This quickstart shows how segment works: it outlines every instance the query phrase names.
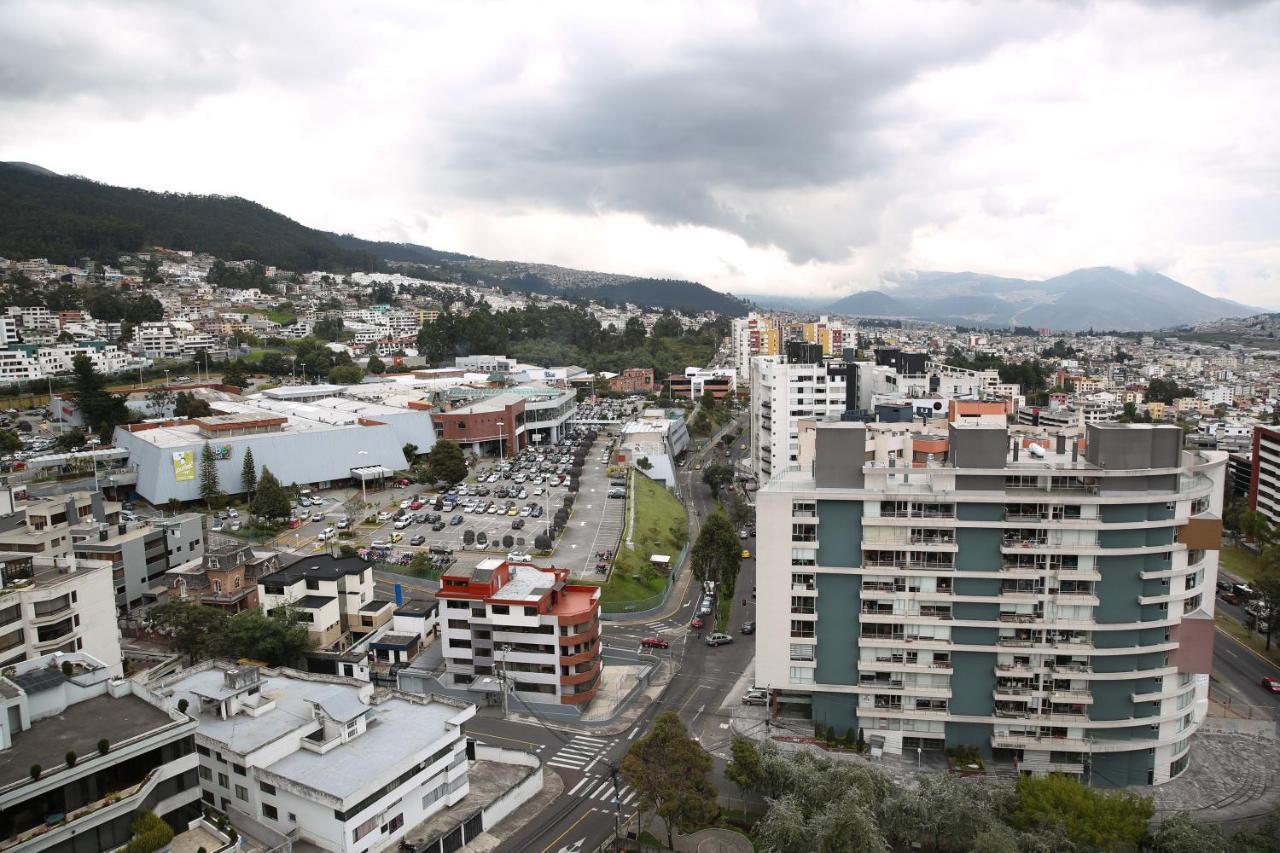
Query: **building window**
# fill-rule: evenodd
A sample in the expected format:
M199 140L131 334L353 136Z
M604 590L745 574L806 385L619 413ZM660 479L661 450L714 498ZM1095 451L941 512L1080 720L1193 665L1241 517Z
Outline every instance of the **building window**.
M199 768L199 777L207 781L212 781L212 771L208 767L201 765Z
M814 683L814 670L806 667L790 667L790 679L792 683L801 684L810 684Z
M196 748L197 753L202 756L209 757L211 754L210 750L206 747L201 745L197 745Z
M258 781L259 789L264 793L273 795L276 794L276 790L275 786L264 781Z
M808 661L810 662L814 660L814 646L807 644L790 644L790 660L795 661Z
M225 788L229 786L229 779L227 775L223 773L219 773L217 779L218 777L218 785Z
M244 765L238 764L233 763L233 772L237 775L246 776L246 769Z
M510 611L509 605L495 605L491 605L491 610L494 615L508 615Z
M278 810L272 805L264 803L262 806L262 815L273 820L278 820Z
M238 784L234 786L234 792L237 799L248 801L248 792L246 787Z

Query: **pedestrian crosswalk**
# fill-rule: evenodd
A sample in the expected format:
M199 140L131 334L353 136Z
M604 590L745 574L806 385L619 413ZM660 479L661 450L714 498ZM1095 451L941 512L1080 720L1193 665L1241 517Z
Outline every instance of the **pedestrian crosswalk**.
M581 780L569 791L568 795L612 804L616 796L620 806L630 805L636 797L637 792L631 786L619 783L615 796L615 781L610 777L586 776Z
M683 620L669 619L650 622L645 624L645 629L651 632L658 633L665 631L669 631L687 627L687 625Z
M556 752L546 763L551 766L574 770L585 771L597 762L613 743L609 740L581 735L576 735Z

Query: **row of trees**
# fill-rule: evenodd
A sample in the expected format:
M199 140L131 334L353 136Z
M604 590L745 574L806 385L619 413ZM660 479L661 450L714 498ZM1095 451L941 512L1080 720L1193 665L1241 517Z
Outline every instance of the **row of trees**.
M1229 850L1280 851L1275 824L1227 835L1180 812L1151 827L1153 808L1150 799L1123 791L1101 792L1066 776L1023 777L1014 784L943 774L923 776L913 788L901 787L876 767L862 762L832 762L805 752L782 754L770 740L762 747L747 738L734 737L726 775L741 791L765 796L769 807L755 828L760 850L881 851L912 849L945 853L1085 853L1147 850L1153 853L1225 853Z
M664 375L682 370L689 364L706 363L727 331L727 323L711 323L686 334L675 315L660 317L649 334L640 321L633 318L620 330L604 326L581 306L532 306L495 313L483 303L465 316L447 311L420 330L417 342L420 353L431 363L473 353L504 352L522 360L543 364L579 364L590 370L619 371L626 367L650 367Z
M299 663L310 646L307 629L292 608L281 608L268 614L256 608L229 615L222 609L195 604L175 599L150 610L147 615L151 627L165 630L172 634L174 650L187 655L192 666L199 659L218 657L232 659L246 658L263 662L271 666L293 666Z
M291 493L265 465L258 473L251 448L247 448L242 464L241 479L245 493L249 499L251 512L260 519L274 522L285 519L290 515L292 504ZM220 507L225 501L226 495L222 488L217 468L218 461L211 445L207 441L201 450L200 465L200 498L210 510Z

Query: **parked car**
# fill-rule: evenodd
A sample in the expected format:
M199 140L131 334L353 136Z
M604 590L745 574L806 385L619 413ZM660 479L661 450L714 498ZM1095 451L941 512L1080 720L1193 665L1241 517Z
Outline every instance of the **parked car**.
M410 545L415 546L419 546L425 543L426 539L422 534L418 534L410 539Z
M412 518L406 516L399 519L394 523L394 529L401 530L408 528L412 522Z
M1273 694L1280 693L1280 679L1273 677L1263 677L1261 680L1261 686Z
M720 633L713 633L706 637L704 641L706 645L713 647L732 643L733 639L731 635Z
M742 624L741 633L745 635L750 635L754 633L755 629L754 622L749 621Z
M463 516L459 514L460 515L454 515L450 520L450 525L454 525L454 526L462 524L464 520Z
M751 558L751 552L747 549L743 549L741 553L741 559L746 560Z
M645 637L640 640L640 645L645 648L669 649L670 645L668 641L655 635Z
M525 524L525 520L522 518L516 518L512 520L511 525L511 529L519 530L523 528Z
M757 688L751 688L742 696L742 704L747 705L766 705L768 701L768 695L766 690Z
M691 622L691 626L695 629L701 629L705 624L701 616L695 616Z

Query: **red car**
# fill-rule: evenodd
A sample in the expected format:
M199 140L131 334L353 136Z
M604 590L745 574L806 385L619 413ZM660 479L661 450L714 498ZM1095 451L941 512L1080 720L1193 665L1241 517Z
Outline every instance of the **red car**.
M704 625L703 619L699 616L695 616L691 622L691 626L696 629L701 629Z
M1261 680L1261 686L1273 694L1280 693L1280 679L1273 677L1263 677Z
M668 649L670 646L669 642L662 638L657 636L649 636L641 639L640 642L641 647L664 649Z
M415 500L410 503L410 509L415 511L421 509L423 505L421 501Z

